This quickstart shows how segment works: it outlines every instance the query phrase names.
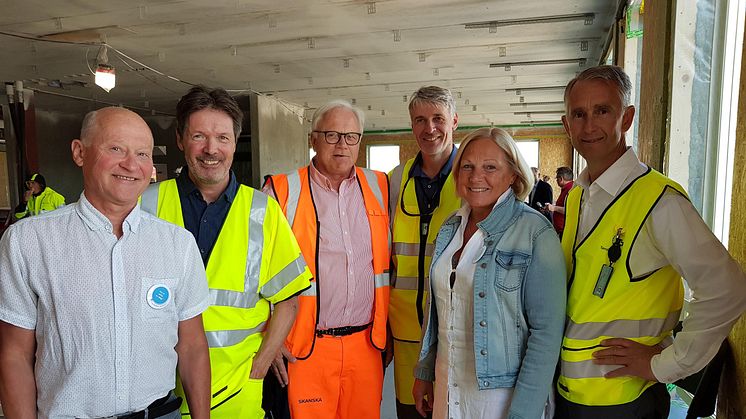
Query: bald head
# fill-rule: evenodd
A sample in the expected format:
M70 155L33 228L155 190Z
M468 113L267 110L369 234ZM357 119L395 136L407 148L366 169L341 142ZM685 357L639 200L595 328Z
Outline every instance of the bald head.
M87 113L83 120L80 138L84 145L90 146L92 138L96 136L97 132L101 125L108 125L115 121L120 121L129 123L133 123L142 128L145 128L150 134L150 129L142 118L136 113L124 108L118 107L107 107Z
M109 107L88 113L83 122L80 139L73 140L72 145L73 160L83 171L83 179L86 198L100 211L106 215L120 210L128 213L136 204L138 198L148 185L152 172L152 160L153 138L149 127L138 114L123 108Z

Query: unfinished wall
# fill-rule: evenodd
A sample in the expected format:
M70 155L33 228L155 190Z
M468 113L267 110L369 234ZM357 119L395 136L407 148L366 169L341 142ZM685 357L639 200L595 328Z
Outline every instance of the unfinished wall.
M554 175L557 168L563 166L572 167L572 148L569 140L561 126L554 127L528 127L506 128L516 141L539 139L539 168L541 173L549 175L553 180L549 182L553 186L555 198L559 193L559 188L554 181ZM378 132L370 134L366 133L363 137L357 162L358 166L365 167L367 163L367 145L400 145L400 162L404 162L416 155L419 150L414 137L410 130L405 132L383 133ZM474 129L457 130L454 136L454 142L459 142Z
M303 107L279 101L271 97L252 94L250 110L251 120L252 187L260 187L263 182L263 177L268 174L275 174L287 172L308 164L309 160L309 152L307 131L304 126Z

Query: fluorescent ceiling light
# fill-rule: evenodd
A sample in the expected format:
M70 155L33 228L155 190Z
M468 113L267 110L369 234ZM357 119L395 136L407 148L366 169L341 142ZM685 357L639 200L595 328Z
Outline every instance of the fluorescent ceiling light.
M513 112L514 115L525 115L529 117L533 114L553 114L562 115L566 114L564 110L551 111L545 110L540 110L538 111L525 111Z
M545 86L541 87L535 87L513 88L508 88L504 89L506 93L507 92L511 92L532 91L555 90L559 90L560 89L564 90L566 86Z
M527 61L518 62L498 63L493 63L489 64L489 67L492 68L504 67L506 71L510 71L513 66L526 66L545 65L568 64L577 64L580 66L584 66L587 62L586 58L575 58L571 59L559 59L549 60Z
M499 27L532 24L551 23L583 20L585 25L592 25L595 18L595 13L579 13L577 14L555 15L529 18L497 20L466 23L464 23L465 29L489 29Z
M508 106L515 107L539 106L548 105L560 105L565 103L562 101L541 101L539 102L524 102L510 103L510 105Z

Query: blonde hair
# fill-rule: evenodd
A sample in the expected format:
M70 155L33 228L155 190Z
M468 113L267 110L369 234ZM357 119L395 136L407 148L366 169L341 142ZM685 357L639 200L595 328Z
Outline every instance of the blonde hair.
M518 150L515 142L511 136L505 130L498 128L480 128L468 134L461 143L453 164L453 171L454 179L458 182L459 170L463 154L471 141L483 138L489 139L492 141L505 152L507 158L507 162L512 169L516 176L516 180L510 185L514 193L519 200L524 200L529 194L533 186L534 178L530 168Z

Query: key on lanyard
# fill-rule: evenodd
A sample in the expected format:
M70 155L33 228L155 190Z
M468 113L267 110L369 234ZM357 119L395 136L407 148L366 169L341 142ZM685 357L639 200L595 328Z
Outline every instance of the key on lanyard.
M622 237L623 231L620 227L614 237L612 245L607 249L607 253L609 260L609 265L605 264L602 266L601 271L594 287L593 294L601 298L603 298L609 283L611 275L613 274L613 265L621 256L621 250L623 243Z

